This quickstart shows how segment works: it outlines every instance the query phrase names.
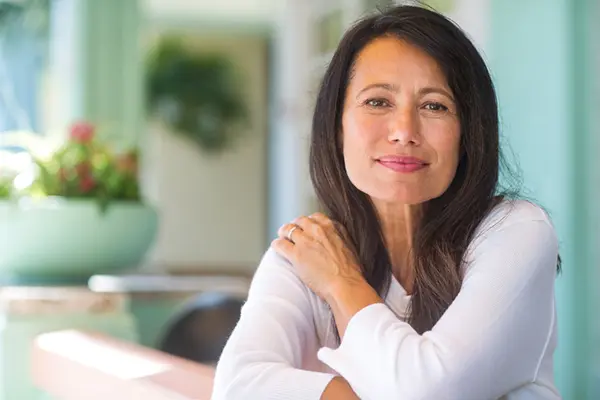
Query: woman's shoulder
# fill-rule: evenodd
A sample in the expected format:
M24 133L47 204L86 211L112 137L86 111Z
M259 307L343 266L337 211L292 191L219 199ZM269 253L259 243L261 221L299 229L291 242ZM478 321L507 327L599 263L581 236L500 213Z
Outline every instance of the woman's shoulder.
M539 205L531 201L522 199L503 199L486 215L477 228L473 237L470 247L473 248L484 242L490 237L499 238L507 236L513 238L522 236L521 240L534 242L539 241L543 241L547 244L547 239L551 238L553 242L557 241L555 229L550 216L548 212ZM532 238L530 232L546 233L543 235Z
M306 285L301 280L291 262L277 252L270 246L262 256L254 273L250 287L249 294L260 293L268 293L284 297L310 297L310 291Z
M531 201L519 199L511 199L502 201L493 208L483 220L479 226L469 246L465 259L465 266L467 273L490 270L490 264L501 266L503 273L507 273L506 266L510 265L514 271L520 271L519 274L526 274L534 270L545 270L549 274L554 275L557 270L559 243L557 235L549 214L540 206ZM486 266L482 270L479 266Z
M514 224L531 223L536 223L543 222L553 229L553 224L547 211L540 206L531 201L522 199L503 199L494 207L490 211L486 217L482 221L478 229L479 234L483 234L490 231L494 231L506 228Z
M255 271L253 280L256 281L261 279L267 281L290 278L291 277L295 277L295 272L291 263L285 258L279 254L271 247L269 247L262 256Z

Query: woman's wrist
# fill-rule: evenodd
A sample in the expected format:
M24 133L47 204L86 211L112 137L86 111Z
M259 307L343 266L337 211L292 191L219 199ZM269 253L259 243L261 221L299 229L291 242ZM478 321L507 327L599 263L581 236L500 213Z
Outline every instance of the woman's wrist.
M356 297L361 298L378 296L376 292L362 276L354 278L340 278L330 285L324 300L329 303L332 307L338 303L347 303Z
M345 333L346 327L351 318L362 309L373 304L382 303L383 301L376 291L363 279L359 281L340 280L333 285L328 292L328 296L325 299L329 305L336 321L340 337Z

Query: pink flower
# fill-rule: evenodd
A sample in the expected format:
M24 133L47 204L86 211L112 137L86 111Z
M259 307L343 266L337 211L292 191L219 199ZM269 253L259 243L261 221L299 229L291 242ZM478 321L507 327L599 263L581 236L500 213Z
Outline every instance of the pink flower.
M70 137L72 141L80 143L88 143L92 141L94 136L95 130L94 126L92 124L85 122L79 122L72 125L70 132Z
M80 181L79 185L80 189L83 193L87 193L93 189L96 185L96 183L93 178L89 175L83 177Z

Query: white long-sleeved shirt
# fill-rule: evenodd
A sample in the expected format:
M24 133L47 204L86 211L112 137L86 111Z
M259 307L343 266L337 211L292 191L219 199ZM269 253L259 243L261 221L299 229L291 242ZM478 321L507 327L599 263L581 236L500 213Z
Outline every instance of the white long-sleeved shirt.
M340 345L336 344L331 312L326 304L306 287L297 276L292 265L272 250L267 251L256 272L238 324L230 337L218 363L212 400L318 400L331 379L337 375L343 376L362 400L433 400L481 400L492 399L521 400L561 399L554 385L553 354L556 344L556 321L554 288L558 248L555 232L546 214L537 206L525 201L505 202L499 205L480 225L467 253L461 291L433 329L419 336L405 321L410 297L394 278L384 304L366 306L351 318Z

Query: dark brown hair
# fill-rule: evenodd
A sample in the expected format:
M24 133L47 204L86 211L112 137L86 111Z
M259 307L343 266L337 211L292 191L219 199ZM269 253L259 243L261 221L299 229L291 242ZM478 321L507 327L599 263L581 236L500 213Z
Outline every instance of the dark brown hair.
M383 297L389 287L391 276L391 264L376 211L368 196L353 186L346 173L340 137L342 112L347 85L357 54L372 40L384 36L396 37L422 49L439 64L456 99L461 126L460 160L454 180L443 195L425 203L423 219L415 234L412 254L415 271L414 289L411 300L409 322L417 332L422 333L432 328L458 294L462 283L461 264L476 229L483 219L499 201L498 184L500 157L497 100L491 77L481 56L468 38L455 24L436 12L416 6L397 6L365 18L358 22L344 35L326 71L318 93L313 120L310 153L310 174L318 198L325 213L345 228L349 247L354 249L366 280Z

